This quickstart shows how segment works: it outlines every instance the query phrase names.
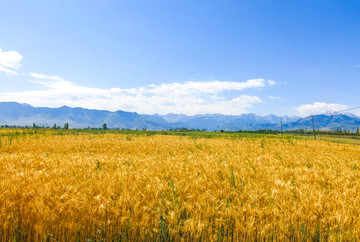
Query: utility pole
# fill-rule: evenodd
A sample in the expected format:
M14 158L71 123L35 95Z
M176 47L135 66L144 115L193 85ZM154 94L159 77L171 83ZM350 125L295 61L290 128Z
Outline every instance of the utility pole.
M313 130L314 138L316 141L316 135L315 128L313 115L310 116L312 116L312 120Z
M281 122L281 134L283 137L283 128L282 119Z

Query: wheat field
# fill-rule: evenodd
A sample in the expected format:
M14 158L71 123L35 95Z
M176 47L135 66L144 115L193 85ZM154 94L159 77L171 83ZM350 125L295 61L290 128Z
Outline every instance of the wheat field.
M65 132L46 130L41 131L11 130L0 130L0 241L129 241L145 240L160 241L189 241L200 240L207 241L304 240L360 240L360 147L356 145L298 139L291 137L263 136L247 136L224 134L211 137L172 135L146 132L118 133Z

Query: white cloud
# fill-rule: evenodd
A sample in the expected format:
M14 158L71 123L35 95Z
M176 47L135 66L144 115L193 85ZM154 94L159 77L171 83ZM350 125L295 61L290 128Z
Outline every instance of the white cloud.
M247 89L256 89L277 84L274 80L257 79L253 79L242 82L234 82L216 81L198 82L190 81L183 83L165 83L158 85L151 85L128 89L116 88L104 89L81 86L65 80L58 76L51 76L39 73L32 73L26 74L18 73L17 70L21 67L22 55L15 51L7 51L5 52L0 49L0 72L4 72L8 75L21 75L33 78L29 81L41 85L37 90L0 93L0 101L14 101L31 104L35 106L57 107L65 105L72 107L81 107L97 109L135 111L139 113L145 113L149 114L158 113L163 114L170 113L197 114L211 113L234 114L240 114L246 112L254 105L263 102L260 98L256 96L244 95L243 91Z
M50 76L38 73L30 73L29 75L35 78L40 79L48 80L57 81L64 81L61 77L57 76Z
M312 104L305 104L298 107L297 108L299 115L303 116L307 116L313 114L318 114L325 113L329 111L338 111L348 109L348 106L340 104L332 103L315 102Z
M139 113L145 113L149 114L158 113L162 114L171 113L196 114L214 113L231 114L240 114L245 112L254 105L263 102L260 98L256 96L243 95L240 91L252 88L259 88L271 85L266 79L254 79L243 82L232 82L212 81L206 82L164 83L160 85L151 85L135 88L126 89L116 88L104 89L81 86L75 84L67 81L57 76L49 76L31 72L30 76L42 81L35 81L43 87L39 90L8 93L0 93L0 101L17 101L23 103L27 103L37 106L58 107L64 105L72 107L81 107L97 109L135 111ZM235 98L229 98L221 93L225 91L232 91Z
M272 80L269 80L267 81L269 85L276 85L277 83L276 82Z
M23 57L18 52L14 51L9 51L3 52L1 48L0 51L0 70L1 72L5 72L7 74L11 74L16 75L18 74L15 70L19 69L22 65L21 66L21 61Z
M266 80L262 79L252 79L245 82L227 82L221 81L199 82L192 82L192 81L184 83L164 83L158 86L152 85L148 86L144 91L146 93L151 93L159 95L167 94L170 91L177 95L183 95L187 93L199 93L197 92L213 94L218 93L224 91L228 91L232 90L237 91L241 91L248 88L257 88L266 86Z
M268 96L268 97L271 101L276 102L283 101L283 98L276 96Z
M0 72L3 72L9 75L9 74L14 75L18 75L18 73L17 72L12 70L0 65Z

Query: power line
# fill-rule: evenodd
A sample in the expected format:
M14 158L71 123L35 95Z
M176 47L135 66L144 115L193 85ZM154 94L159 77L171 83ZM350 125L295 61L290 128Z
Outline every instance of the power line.
M354 110L359 109L360 109L360 105L359 107L350 108L342 110L329 110L325 112L316 114L312 114L309 116L314 115L322 115L330 113L341 113Z
M336 112L344 112L353 110L360 109L360 107L353 107L355 108L351 108L343 110L335 111Z

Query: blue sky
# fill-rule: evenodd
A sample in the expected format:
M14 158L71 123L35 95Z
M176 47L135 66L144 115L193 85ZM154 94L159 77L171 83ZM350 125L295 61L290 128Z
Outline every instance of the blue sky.
M315 0L293 1L286 0L196 1L192 0L94 1L55 0L45 1L20 0L0 2L0 101L15 101L39 106L58 107L65 105L99 109L133 111L141 113L183 113L187 114L210 113L238 114L251 112L263 115L271 113L281 115L305 115L360 106L360 1Z

